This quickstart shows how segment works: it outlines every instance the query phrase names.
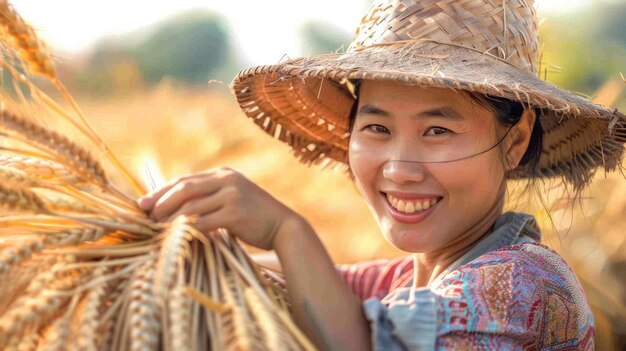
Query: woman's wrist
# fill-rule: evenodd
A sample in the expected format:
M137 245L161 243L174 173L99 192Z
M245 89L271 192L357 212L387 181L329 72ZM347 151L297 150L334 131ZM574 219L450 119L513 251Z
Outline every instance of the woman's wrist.
M276 252L278 256L285 252L289 251L295 247L302 244L301 241L310 237L316 237L316 235L312 228L306 219L300 215L296 214L293 216L285 219L281 224L274 238L273 237L272 247Z

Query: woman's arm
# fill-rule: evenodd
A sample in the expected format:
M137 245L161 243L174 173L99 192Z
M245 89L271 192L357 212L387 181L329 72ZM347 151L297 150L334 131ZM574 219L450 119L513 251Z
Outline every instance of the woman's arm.
M295 321L320 349L327 350L371 350L369 325L363 313L360 301L347 286L341 278L323 245L309 223L303 217L296 217L285 221L277 233L273 245L283 268L292 307L292 314Z
M259 265L281 274L283 270L279 260L274 251L268 251L261 253L255 253L250 255L254 262Z
M176 179L163 187L139 199L138 203L155 221L168 222L181 215L195 216L194 226L199 232L208 233L222 227L248 244L266 250L275 250L281 262L287 283L293 316L296 322L320 349L357 350L369 350L370 334L360 302L343 282L317 235L305 219L237 171L226 166L202 172L186 175Z

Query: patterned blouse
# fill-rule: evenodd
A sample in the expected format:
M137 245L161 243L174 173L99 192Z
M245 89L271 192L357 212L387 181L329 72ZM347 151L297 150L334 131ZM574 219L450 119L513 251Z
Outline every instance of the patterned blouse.
M557 252L539 243L541 234L533 216L524 213L506 212L498 218L491 233L482 238L466 254L451 265L428 287L412 289L413 267L413 256L336 266L347 283L363 302L364 312L371 325L373 347L377 350L594 350L594 319L585 294L573 271Z

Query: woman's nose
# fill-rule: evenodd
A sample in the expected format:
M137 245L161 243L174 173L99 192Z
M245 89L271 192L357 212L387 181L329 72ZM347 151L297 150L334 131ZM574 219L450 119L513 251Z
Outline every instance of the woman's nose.
M401 184L412 181L419 182L425 179L426 175L426 171L423 164L419 162L407 161L399 161L387 161L383 168L383 176L397 184Z

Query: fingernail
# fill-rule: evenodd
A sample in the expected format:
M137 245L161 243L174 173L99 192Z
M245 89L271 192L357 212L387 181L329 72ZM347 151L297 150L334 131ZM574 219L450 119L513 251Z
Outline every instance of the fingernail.
M145 208L148 207L148 198L144 197L140 197L137 201L139 205L141 208Z

